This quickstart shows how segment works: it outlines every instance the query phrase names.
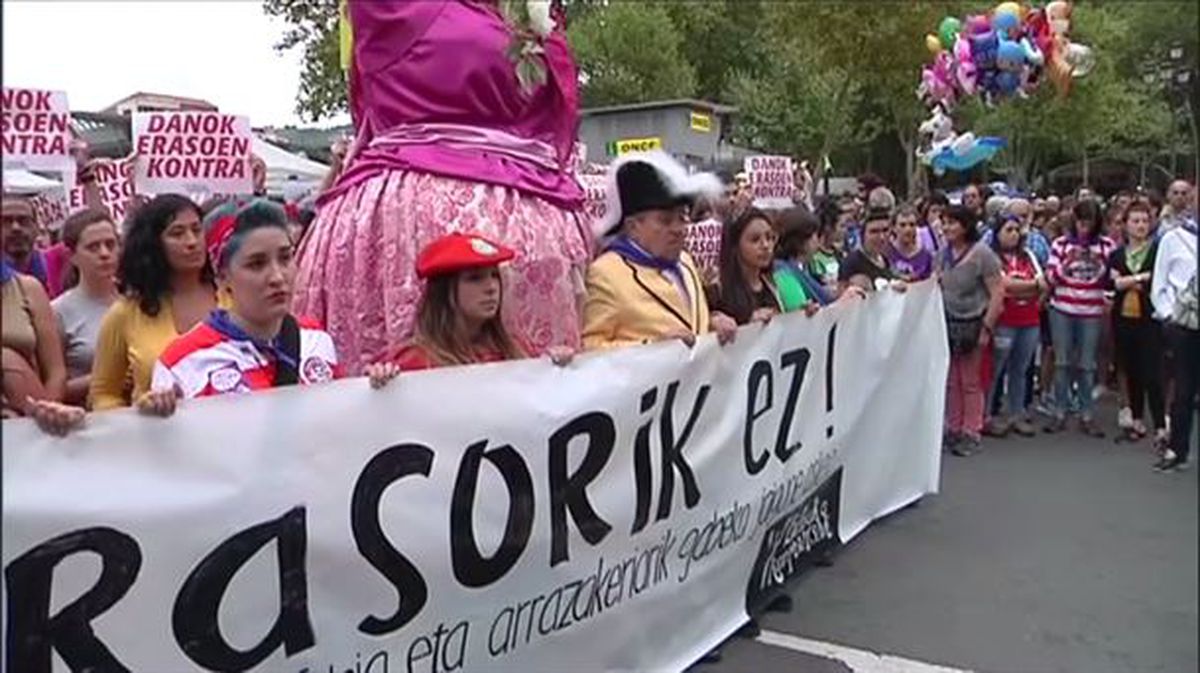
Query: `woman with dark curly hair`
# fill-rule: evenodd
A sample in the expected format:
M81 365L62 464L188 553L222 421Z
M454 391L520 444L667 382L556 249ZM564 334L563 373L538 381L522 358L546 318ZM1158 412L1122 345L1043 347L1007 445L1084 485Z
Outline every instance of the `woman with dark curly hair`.
M167 345L205 318L218 304L213 272L208 262L199 206L184 196L170 194L158 196L141 206L130 221L119 266L123 295L104 316L98 336L89 397L93 409L100 410L129 406L149 390L155 363Z

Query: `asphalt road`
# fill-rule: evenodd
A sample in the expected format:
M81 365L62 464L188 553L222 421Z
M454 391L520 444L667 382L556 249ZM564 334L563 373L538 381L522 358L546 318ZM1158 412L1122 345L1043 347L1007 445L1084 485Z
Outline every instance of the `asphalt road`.
M1190 673L1198 670L1198 471L1163 474L1152 471L1149 444L1122 444L1071 434L985 441L985 451L969 458L943 457L941 493L875 523L838 553L834 567L815 569L802 579L793 593L795 605L791 613L769 613L759 621L764 633L756 640L736 638L724 645L722 662L693 666L695 673L755 672L854 673L926 673L964 670L1003 673Z

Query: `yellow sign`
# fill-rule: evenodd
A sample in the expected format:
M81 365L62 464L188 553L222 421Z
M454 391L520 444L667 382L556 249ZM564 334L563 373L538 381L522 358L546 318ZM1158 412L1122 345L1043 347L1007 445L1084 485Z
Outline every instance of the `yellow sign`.
M649 151L663 149L663 144L662 139L658 137L651 138L629 139L616 141L608 144L608 153L613 156L620 156L628 153Z
M712 120L710 115L694 111L690 113L690 127L694 130L704 133L711 132Z

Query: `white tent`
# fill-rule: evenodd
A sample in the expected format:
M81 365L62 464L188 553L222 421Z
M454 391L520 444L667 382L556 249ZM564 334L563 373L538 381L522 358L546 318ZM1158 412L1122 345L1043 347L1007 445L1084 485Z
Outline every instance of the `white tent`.
M19 194L28 195L63 189L63 185L58 181L40 176L31 172L21 169L7 169L3 169L3 191L7 194Z
M290 200L296 200L316 188L327 174L328 166L289 152L256 136L253 141L253 152L263 160L267 168L267 192L275 196L282 196Z

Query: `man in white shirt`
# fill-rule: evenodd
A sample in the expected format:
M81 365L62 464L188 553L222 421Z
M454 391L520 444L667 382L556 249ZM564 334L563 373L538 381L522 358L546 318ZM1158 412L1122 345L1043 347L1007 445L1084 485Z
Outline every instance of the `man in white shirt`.
M1200 383L1200 327L1197 323L1197 222L1193 219L1165 232L1159 243L1151 289L1151 296L1155 317L1164 322L1164 331L1168 346L1173 352L1175 361L1171 369L1175 375L1175 385L1170 407L1170 445L1155 468L1161 471L1183 470L1188 466L1193 416L1197 407L1196 400Z

